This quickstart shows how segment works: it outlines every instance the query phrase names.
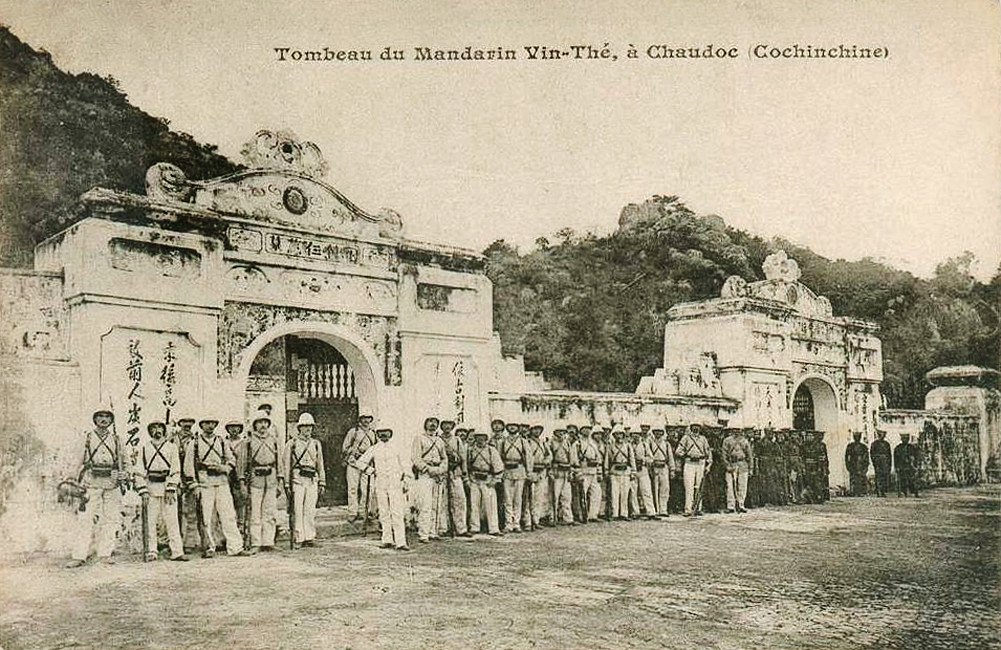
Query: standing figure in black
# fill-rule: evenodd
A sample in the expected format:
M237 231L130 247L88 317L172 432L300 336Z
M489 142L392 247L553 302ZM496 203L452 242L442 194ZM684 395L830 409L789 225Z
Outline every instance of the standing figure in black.
M849 475L851 496L865 496L867 492L867 476L870 460L869 451L865 443L861 442L862 432L857 431L853 434L853 441L847 445L845 452L845 465Z
M892 454L890 444L885 440L886 432L878 429L876 433L877 439L870 445L870 456L875 474L875 487L877 496L885 497L888 487L889 489L892 464Z
M803 446L803 456L808 502L813 503L821 503L829 499L828 479L829 467L827 448L823 441L824 432L820 431L805 432L806 440Z
M910 435L905 433L901 435L901 443L894 448L893 461L897 474L898 496L906 496L911 492L916 498L918 494L917 476L921 463L920 451L918 447L910 443Z

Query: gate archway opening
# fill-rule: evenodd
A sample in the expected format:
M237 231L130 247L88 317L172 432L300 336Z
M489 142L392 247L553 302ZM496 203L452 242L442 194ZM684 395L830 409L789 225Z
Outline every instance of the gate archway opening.
M295 432L296 423L301 413L310 413L316 421L314 435L320 442L323 453L327 488L320 500L322 506L344 505L347 501L346 475L342 457L342 445L346 433L356 422L360 412L376 416L376 385L370 353L355 343L329 331L300 326L295 329L285 328L261 335L247 351L240 368L245 380L245 397L248 411L254 411L259 404L267 403L272 406L272 415L283 441Z
M832 385L826 380L819 377L807 377L800 382L793 396L793 428L798 430L819 431L824 432L824 441L828 451L829 467L829 485L833 486L846 484L847 476L842 457L847 440L843 440L839 425L839 407L836 393Z

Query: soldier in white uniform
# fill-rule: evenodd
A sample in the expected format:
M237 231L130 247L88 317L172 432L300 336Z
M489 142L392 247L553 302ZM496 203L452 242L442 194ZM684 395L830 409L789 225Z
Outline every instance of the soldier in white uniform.
M622 520L628 519L629 505L628 497L631 477L635 470L633 449L629 442L625 440L625 432L617 427L613 432L613 441L608 444L605 456L605 471L609 475L610 491L610 517Z
M712 453L708 440L702 433L702 427L698 424L691 424L680 440L677 449L677 456L684 459L683 475L685 490L685 516L701 515L701 490L704 477L712 462Z
M601 428L596 429L592 434L591 426L585 425L580 428L580 438L577 445L578 467L578 475L581 485L581 491L587 507L587 522L597 522L602 503L602 486L600 478L602 467L603 453L598 440L601 433Z
M530 474L534 471L533 456L525 438L520 435L521 425L518 432L511 434L500 443L500 454L505 466L503 483L504 493L504 506L506 518L506 532L521 532L521 515L525 482Z
M229 473L235 466L235 457L227 441L216 433L218 420L206 418L198 422L201 432L188 442L184 462L184 475L191 483L197 501L200 497L202 518L205 524L205 531L208 539L203 540L205 557L214 557L216 545L212 523L218 513L229 556L242 554L243 539L239 530L229 482Z
M238 418L233 418L226 421L224 425L227 443L234 455L235 462L229 476L230 489L237 517L238 526L243 536L247 537L247 522L245 521L247 500L249 496L246 492L246 485L241 480L242 474L238 473L238 456L246 438L244 434L244 423ZM218 519L214 522L213 537L218 540L222 535Z
M351 428L346 434L342 445L343 459L346 469L348 500L348 513L352 523L360 517L368 518L374 511L374 505L370 502L368 493L369 485L369 475L362 475L354 462L364 454L376 441L376 433L371 426L374 417L368 414L359 415L357 426ZM369 505L368 512L364 512L367 503Z
M411 474L411 464L402 458L397 450L388 443L393 434L391 429L381 428L376 430L377 442L371 446L358 458L351 462L356 469L367 474L374 474L374 491L378 504L378 510L382 531L382 547L405 551L409 550L407 543L404 517L405 501L403 491L404 482Z
M493 536L501 536L498 520L497 495L495 486L501 479L504 469L504 465L499 452L494 446L487 444L487 433L472 431L473 444L468 451L467 465L469 473L471 528L473 533L480 533L482 517L486 517L488 533Z
M673 451L669 442L666 438L664 429L653 429L653 436L648 445L649 455L651 466L652 495L659 517L669 517L668 504L670 496L670 475L676 472L676 465Z
M552 504L549 494L549 474L552 456L549 446L543 443L540 438L544 428L540 425L532 425L526 442L532 455L533 471L529 476L526 486L530 485L531 491L531 500L526 499L526 507L523 511L522 518L522 527L527 530L541 528L543 520L552 518Z
M78 526L77 537L72 550L72 559L65 567L72 568L84 565L90 554L91 546L95 547L97 558L113 564L112 555L115 543L115 534L120 524L122 488L128 476L121 440L113 430L114 414L108 408L94 411L92 419L95 428L87 430L85 435L82 466L78 481L86 488L88 500L85 509L76 515Z
M252 430L237 453L239 475L244 482L250 505L248 530L250 547L248 551L249 556L255 554L260 550L270 551L274 549L277 520L277 496L285 490L285 475L281 452L282 448L272 428L270 418L261 413L252 423Z
M439 511L438 501L440 494L440 483L447 468L446 450L441 440L436 434L439 422L437 418L429 417L424 421L424 431L414 438L411 455L415 481L415 503L418 513L418 530L419 542L425 543L432 539L438 539L438 525L436 521Z
M316 532L315 520L317 500L325 489L325 469L321 446L318 440L312 437L316 422L310 413L301 413L297 422L297 436L291 439L286 446L284 457L285 474L288 478L293 496L294 517L293 548L315 546Z
M448 470L442 480L438 518L439 522L439 533L447 533L451 532L460 537L472 537L467 528L467 519L466 496L464 486L467 475L467 447L454 430L455 421L443 420L440 424L440 436L446 452ZM450 518L455 530L449 532Z
M151 422L147 427L149 438L141 446L138 459L140 463L136 475L136 484L141 495L147 495L147 538L148 552L145 560L150 561L158 559L157 547L158 527L159 521L162 517L167 534L170 551L170 559L176 561L187 561L188 557L184 553L177 511L177 496L181 481L181 466L180 457L176 443L167 437L165 422Z
M654 504L650 472L651 462L648 434L644 432L649 430L648 425L642 425L640 432L634 432L632 441L636 474L632 483L635 489L634 495L636 499L633 503L636 515L639 516L642 508L642 514L649 520L657 519L657 513Z
M578 457L576 447L567 440L565 429L554 429L553 434L553 440L550 447L551 457L551 471L553 483L552 493L554 516L553 525L576 525L572 513L571 498L572 493L571 486L574 474L578 467Z

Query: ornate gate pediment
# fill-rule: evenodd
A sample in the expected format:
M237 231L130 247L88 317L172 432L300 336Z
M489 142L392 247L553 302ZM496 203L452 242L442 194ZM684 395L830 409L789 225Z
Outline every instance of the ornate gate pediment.
M299 140L290 132L273 132L261 130L241 150L250 169L207 181L195 181L187 178L182 170L170 163L156 163L146 173L147 196L157 201L188 203L208 211L307 230L326 232L352 238L401 240L403 235L402 219L394 210L383 209L377 214L369 214L321 179L328 167L316 144Z

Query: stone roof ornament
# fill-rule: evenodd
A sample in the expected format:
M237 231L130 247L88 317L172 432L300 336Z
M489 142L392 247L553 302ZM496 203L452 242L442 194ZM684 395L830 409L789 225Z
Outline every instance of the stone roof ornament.
M271 131L263 129L257 132L254 137L243 146L241 153L248 167L260 169L273 169L295 172L313 179L323 178L328 170L328 165L324 158L320 149L315 143L299 139L294 132L289 130Z
M248 168L222 177L205 180L191 180L178 166L163 162L152 165L146 173L146 194L153 202L170 204L185 203L213 215L230 215L312 231L317 231L349 237L374 237L399 241L403 239L403 220L397 212L385 208L374 214L365 211L323 180L329 167L317 144L299 139L293 132L286 130L273 131L261 129L240 150Z
M767 280L778 280L788 282L798 282L801 276L801 272L798 264L795 259L790 258L784 250L780 250L767 256L763 263L762 268Z
M811 316L825 318L833 316L830 300L824 296L819 296L800 282L801 273L798 263L782 249L767 256L762 266L766 280L749 283L739 276L730 276L724 283L720 293L722 299L748 298L775 301L784 303L804 314Z

